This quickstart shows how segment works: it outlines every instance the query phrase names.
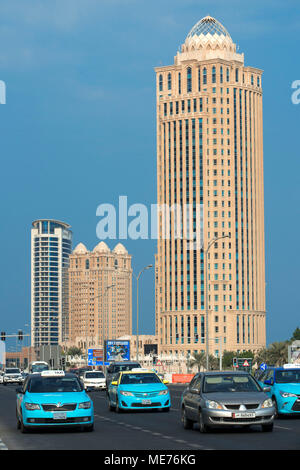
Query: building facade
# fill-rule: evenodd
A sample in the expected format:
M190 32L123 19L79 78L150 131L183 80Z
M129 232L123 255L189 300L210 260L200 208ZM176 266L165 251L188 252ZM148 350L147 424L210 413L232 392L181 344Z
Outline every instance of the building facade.
M72 233L68 224L59 221L47 219L33 221L31 232L31 342L32 346L37 347L47 345L57 345L64 340L68 323L68 273L69 259L72 249Z
M160 353L167 354L205 352L207 339L210 354L217 356L224 350L258 350L265 346L265 264L264 239L263 148L262 104L262 70L244 65L244 55L239 53L228 32L217 20L208 16L199 21L191 30L177 55L173 65L156 67L157 107L157 183L158 205L171 208L168 217L161 211L158 218L159 236L156 259L156 324ZM178 237L178 220L183 230ZM201 243L189 243L192 237ZM186 206L189 217L184 216Z
M131 258L124 246L120 243L111 251L104 242L100 242L90 253L82 242L77 245L70 257L70 264L68 276L69 282L69 309L70 313L69 320L68 343L79 345L85 351L87 347L102 346L104 340L117 338L124 335L131 335L132 329L132 277Z

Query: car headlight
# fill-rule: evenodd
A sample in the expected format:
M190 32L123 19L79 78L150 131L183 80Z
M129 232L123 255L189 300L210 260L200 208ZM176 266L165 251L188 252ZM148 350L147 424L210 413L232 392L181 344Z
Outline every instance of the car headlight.
M31 403L27 403L27 401L25 404L25 408L28 410L40 410L40 406L39 404Z
M214 409L223 409L223 406L217 402L215 401L207 400L206 403L207 408Z
M79 403L79 404L78 408L81 409L90 409L91 407L91 401L87 401L89 402L85 402Z
M297 397L297 395L293 393L283 391L279 391L280 395L284 398L293 397Z
M167 395L168 394L168 390L163 390L159 392L159 395Z
M262 403L261 408L269 408L273 406L273 404L272 399L268 398L270 399L267 399Z
M121 390L120 393L121 395L126 396L134 396L133 393L126 391Z

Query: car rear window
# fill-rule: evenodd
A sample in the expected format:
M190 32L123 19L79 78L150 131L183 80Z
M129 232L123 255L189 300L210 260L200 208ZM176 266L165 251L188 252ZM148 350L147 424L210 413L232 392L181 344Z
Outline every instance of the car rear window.
M203 389L203 393L226 392L255 392L262 391L258 385L250 375L241 376L233 375L215 375L213 376L206 376L204 379Z
M104 374L101 372L88 372L85 374L85 378L89 378L87 379L94 378L105 378Z

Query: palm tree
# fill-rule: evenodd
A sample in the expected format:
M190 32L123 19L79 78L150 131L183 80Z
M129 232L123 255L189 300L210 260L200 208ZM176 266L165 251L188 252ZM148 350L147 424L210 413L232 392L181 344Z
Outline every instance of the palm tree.
M269 363L278 366L282 366L283 364L288 362L288 344L287 340L282 342L276 342L272 343L268 349Z
M199 373L201 369L201 366L203 369L206 365L206 357L204 353L202 352L200 353L194 353L193 356L190 357L189 364L192 369L195 366L197 366L198 370Z

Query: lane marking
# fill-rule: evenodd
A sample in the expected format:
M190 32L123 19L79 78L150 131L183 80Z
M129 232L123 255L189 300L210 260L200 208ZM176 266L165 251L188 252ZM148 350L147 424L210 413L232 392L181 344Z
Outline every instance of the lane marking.
M159 437L165 439L170 440L175 443L185 444L187 446L199 449L214 450L199 444L191 443L187 441L179 439L177 439L173 436L165 435L161 433L155 432L148 429L136 426L109 418L101 415L95 414L94 417L103 420L116 424L120 426L125 426L130 429L134 430L138 430L143 432L148 433L155 437Z

